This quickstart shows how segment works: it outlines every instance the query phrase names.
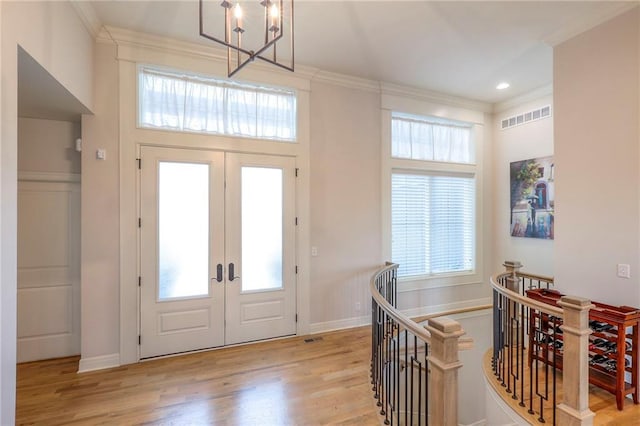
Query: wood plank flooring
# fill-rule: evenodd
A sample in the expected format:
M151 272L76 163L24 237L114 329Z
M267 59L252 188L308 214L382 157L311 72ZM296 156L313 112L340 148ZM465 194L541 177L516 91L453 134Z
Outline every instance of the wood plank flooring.
M370 329L365 327L313 336L314 342L305 343L307 336L260 343L150 361L97 372L77 374L78 357L20 364L17 369L17 424L69 425L132 424L177 425L308 425L342 424L347 425L379 425L380 421L371 389L369 373Z

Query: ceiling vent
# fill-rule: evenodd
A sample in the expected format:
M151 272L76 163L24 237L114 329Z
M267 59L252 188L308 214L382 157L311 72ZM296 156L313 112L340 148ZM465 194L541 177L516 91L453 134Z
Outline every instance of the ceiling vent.
M530 111L506 118L502 119L501 124L501 129L503 130L535 121L551 117L551 107L552 106L548 105L541 108Z

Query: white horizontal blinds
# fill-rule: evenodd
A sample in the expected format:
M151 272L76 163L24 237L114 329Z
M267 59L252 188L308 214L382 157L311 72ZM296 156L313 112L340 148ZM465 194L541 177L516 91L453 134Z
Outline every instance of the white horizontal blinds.
M397 174L392 174L392 262L399 264L398 276L424 275L430 270L429 259L429 238L430 212L428 207L430 195L429 191L430 187L428 176Z
M400 265L398 273L400 277L468 271L474 270L475 220L475 179L471 177L392 173L392 261Z
M435 122L403 115L393 114L392 119L392 157L419 160L459 163L472 163L471 128L468 126Z
M431 274L453 272L470 271L474 268L473 255L474 250L475 208L475 179L462 177L435 176L430 177L431 185L430 209L431 213L430 230L430 241L432 248L430 255Z
M296 141L296 99L295 92L291 90L238 83L141 67L139 82L139 123L141 127L230 135L292 142Z

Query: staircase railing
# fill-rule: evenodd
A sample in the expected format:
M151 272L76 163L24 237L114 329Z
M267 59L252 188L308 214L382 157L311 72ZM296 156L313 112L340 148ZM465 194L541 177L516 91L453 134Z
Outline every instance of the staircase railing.
M594 415L588 408L588 358L588 338L590 331L588 324L588 314L592 306L589 300L576 297L563 296L555 307L526 296L526 291L533 289L549 289L553 284L553 278L519 272L522 265L518 262L505 262L506 271L491 278L493 293L493 345L492 368L497 380L515 402L540 423L583 425L592 424ZM562 384L560 388L558 377L562 373ZM562 401L557 397L562 388Z
M463 365L458 361L459 339L464 333L459 323L446 317L428 318L426 326L421 326L397 310L397 265L388 263L372 276L370 285L372 296L372 330L371 377L372 389L385 424L422 425L434 424L439 426L457 425L458 369Z

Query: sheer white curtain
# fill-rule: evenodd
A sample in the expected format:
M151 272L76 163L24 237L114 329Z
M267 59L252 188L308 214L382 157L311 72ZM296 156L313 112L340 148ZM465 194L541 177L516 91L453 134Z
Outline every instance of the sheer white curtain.
M437 123L401 116L392 116L392 157L457 163L472 163L471 127L455 124Z
M143 127L210 133L294 142L296 138L296 96L293 90L257 86L224 81L148 68L142 66L139 71L139 124Z

